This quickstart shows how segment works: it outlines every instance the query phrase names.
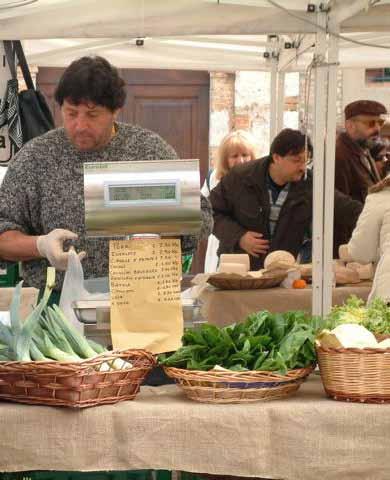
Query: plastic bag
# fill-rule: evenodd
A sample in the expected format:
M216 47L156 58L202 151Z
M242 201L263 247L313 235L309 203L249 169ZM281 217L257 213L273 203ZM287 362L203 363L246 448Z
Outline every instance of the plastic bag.
M104 300L109 298L109 291L101 293L93 293L85 288L88 281L84 281L84 275L81 262L77 254L74 249L70 249L67 269L65 275L60 300L59 306L72 324L82 332L84 329L84 324L78 320L73 308L73 304L75 301L86 300ZM94 281L103 280L104 284L106 279L91 279ZM107 291L109 288L107 282Z

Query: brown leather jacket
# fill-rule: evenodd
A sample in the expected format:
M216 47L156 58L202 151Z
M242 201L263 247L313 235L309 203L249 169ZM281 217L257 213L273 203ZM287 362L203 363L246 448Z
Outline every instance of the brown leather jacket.
M239 246L239 241L243 234L249 230L259 232L269 239L269 223L270 203L266 180L270 158L261 159L239 165L232 169L211 192L210 198L214 214L214 228L213 232L220 241L220 247L218 253L243 253ZM276 250L286 250L297 256L303 242L305 233L309 231L312 223L312 176L309 170L306 178L291 184L287 198L282 207L273 237L270 243L270 252ZM336 191L335 196L335 230L338 224L344 224L352 232L362 208L361 204ZM262 268L265 255L258 257L250 257L252 270Z
M375 162L369 154L359 146L359 144L352 140L346 132L343 132L338 135L336 143L335 178L335 187L341 192L360 202L364 203L369 188L381 179L376 167Z

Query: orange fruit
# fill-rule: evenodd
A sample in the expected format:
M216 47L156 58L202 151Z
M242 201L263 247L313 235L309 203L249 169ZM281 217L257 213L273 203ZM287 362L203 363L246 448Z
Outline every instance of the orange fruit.
M297 279L293 281L292 286L295 289L303 289L307 287L307 282L303 279Z

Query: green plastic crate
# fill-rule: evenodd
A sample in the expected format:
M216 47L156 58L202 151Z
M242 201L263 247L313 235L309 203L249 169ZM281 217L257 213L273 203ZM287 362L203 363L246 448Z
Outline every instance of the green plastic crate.
M160 470L156 471L148 470L138 470L136 471L110 471L80 472L58 471L31 471L8 473L0 473L0 480L171 480L171 472Z
M8 266L5 270L3 269L0 270L0 287L11 287L15 286L18 282L19 278L19 267L17 263Z

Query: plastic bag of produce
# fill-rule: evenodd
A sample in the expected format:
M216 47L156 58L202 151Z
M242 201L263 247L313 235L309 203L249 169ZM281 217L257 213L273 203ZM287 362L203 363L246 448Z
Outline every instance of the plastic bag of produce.
M86 287L86 283L81 262L77 254L74 249L71 248L68 262L68 266L65 275L59 305L67 318L81 331L83 331L84 324L79 321L75 313L74 306L76 301L87 300L105 300L109 298L109 291L102 293L91 293ZM107 291L109 288L107 282Z

